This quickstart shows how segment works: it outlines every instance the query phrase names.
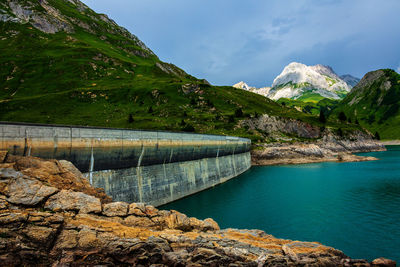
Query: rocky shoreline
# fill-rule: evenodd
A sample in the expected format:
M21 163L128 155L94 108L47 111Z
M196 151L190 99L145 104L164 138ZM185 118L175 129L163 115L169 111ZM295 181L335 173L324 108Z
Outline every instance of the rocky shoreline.
M373 140L352 141L346 140L337 140L332 138L330 139L326 139L311 143L300 143L286 144L282 143L264 144L256 146L251 152L252 160L252 165L257 166L279 165L290 164L301 164L321 162L347 162L370 161L377 160L379 158L354 155L353 153L369 152L376 151L387 151L383 144L377 141Z
M385 145L400 145L400 140L383 140L385 141L380 141Z
M381 258L369 263L365 260L357 260L351 259L338 250L313 242L304 242L279 239L258 230L219 229L218 223L211 219L199 220L175 211L159 210L151 206L140 203L113 202L102 190L93 188L78 170L68 161L45 160L31 157L17 157L1 153L0 164L0 261L2 266L90 266L94 265L109 266L279 266L395 266L395 262Z

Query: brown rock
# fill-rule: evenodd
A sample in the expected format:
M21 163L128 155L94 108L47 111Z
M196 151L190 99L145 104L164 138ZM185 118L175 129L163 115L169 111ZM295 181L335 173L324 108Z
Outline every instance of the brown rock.
M0 225L7 225L11 224L15 225L15 224L19 225L26 222L28 217L29 216L25 213L14 212L12 213L1 213L0 216Z
M57 240L55 246L56 249L70 249L75 248L78 244L78 232L74 230L66 230L62 231Z
M50 228L33 225L28 225L24 230L25 235L27 236L30 241L36 244L47 245L50 243L55 236L57 229Z
M376 259L371 262L371 266L374 267L396 267L396 262L392 260L384 258L379 258L377 259Z
M8 202L6 201L6 197L1 195L0 196L0 210L6 209L8 206Z
M70 162L61 160L62 161L52 160L45 160L33 157L26 157L9 155L6 160L9 164L13 164L12 167L19 171L24 175L38 180L48 185L59 189L60 190L71 190L84 193L99 198L104 203L108 203L112 201L111 197L107 196L104 191L104 189L97 188L93 188L80 172ZM0 183L0 191L1 189L1 181ZM0 170L0 177L1 175L1 168Z
M146 205L145 210L146 215L150 217L157 216L158 214L158 209L151 205Z
M126 216L128 213L128 209L129 205L127 203L123 202L114 202L110 203L103 205L103 214L110 217L115 216Z
M19 204L33 206L44 200L44 199L58 191L58 189L56 188L43 185L42 183L36 180L23 178L17 178L12 180L11 180L7 187L6 191L6 195L9 196L7 201L14 204Z
M128 226L135 227L153 227L155 224L152 220L146 217L139 217L135 216L131 215L133 216L129 216L124 219L124 224Z
M54 211L77 211L81 213L101 213L101 204L99 199L85 194L80 192L75 192L67 190L63 190L58 193L50 197L45 204L45 209L50 209Z
M20 157L16 156L16 157L12 159L15 161L15 166L16 170L23 171L21 170L29 169L36 170L44 173L51 174L51 175L58 174L61 172L57 165L55 160L44 160L39 158L33 157Z
M7 157L8 151L6 151L2 150L1 152L0 150L0 163L4 162L5 158Z
M190 220L186 215L176 211L171 211L171 213L169 216L165 218L165 222L168 228L173 229L177 229L185 231L188 231L192 229L191 225L190 224Z
M64 217L61 215L57 214L53 214L46 212L31 212L29 215L28 219L28 223L32 223L38 226L46 226L54 228L58 228L60 224L64 222Z
M95 231L89 229L85 229L85 228L81 230L78 235L78 243L80 247L85 248L101 248L103 245L101 241L97 238L97 235Z
M62 171L65 172L70 172L76 180L76 182L82 183L83 180L86 180L83 174L69 161L63 160L59 160L58 163L61 168Z
M144 203L133 203L129 205L129 209L128 214L131 215L142 216L146 216L146 207Z
M211 218L207 218L204 220L205 226L204 225L205 229L206 230L220 230L220 228L217 222L216 222Z

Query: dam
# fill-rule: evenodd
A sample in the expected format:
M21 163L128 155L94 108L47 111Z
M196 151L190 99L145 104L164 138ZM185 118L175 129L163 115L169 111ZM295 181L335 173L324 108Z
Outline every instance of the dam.
M226 181L241 174L251 167L250 151L251 141L245 138L227 136L169 132L163 131L150 131L93 127L52 125L0 122L0 150L6 150L13 155L33 156L48 159L69 160L87 177L92 185L96 187L104 188L106 193L113 197L113 201L142 202L159 206L206 189Z

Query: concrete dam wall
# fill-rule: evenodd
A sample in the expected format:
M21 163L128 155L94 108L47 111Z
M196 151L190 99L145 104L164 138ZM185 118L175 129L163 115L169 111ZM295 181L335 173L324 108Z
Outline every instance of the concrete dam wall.
M10 123L0 123L0 149L15 155L33 156L51 159L65 159L71 161L79 170L85 174L94 186L103 188L116 201L139 202L145 202L156 206L164 204L224 182L240 174L249 169L251 165L250 154L251 140L237 137L154 131L140 131L136 130L45 125Z

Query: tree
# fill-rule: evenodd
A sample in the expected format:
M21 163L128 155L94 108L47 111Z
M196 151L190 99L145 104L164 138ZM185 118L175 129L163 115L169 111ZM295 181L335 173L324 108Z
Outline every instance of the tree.
M243 112L241 108L239 108L235 110L235 117L242 117L243 116Z
M326 118L324 112L321 110L320 109L319 121L324 124L326 123Z
M380 133L376 132L374 137L375 137L376 140L380 140L381 139L379 134Z
M339 120L344 122L345 120L346 122L347 118L344 112L342 111L341 111L338 116Z
M129 114L128 121L129 123L133 123L134 121L132 114Z
M342 128L339 128L337 131L338 135L341 137L343 137L344 134Z
M194 132L195 130L195 129L191 124L187 124L182 130L186 132Z

